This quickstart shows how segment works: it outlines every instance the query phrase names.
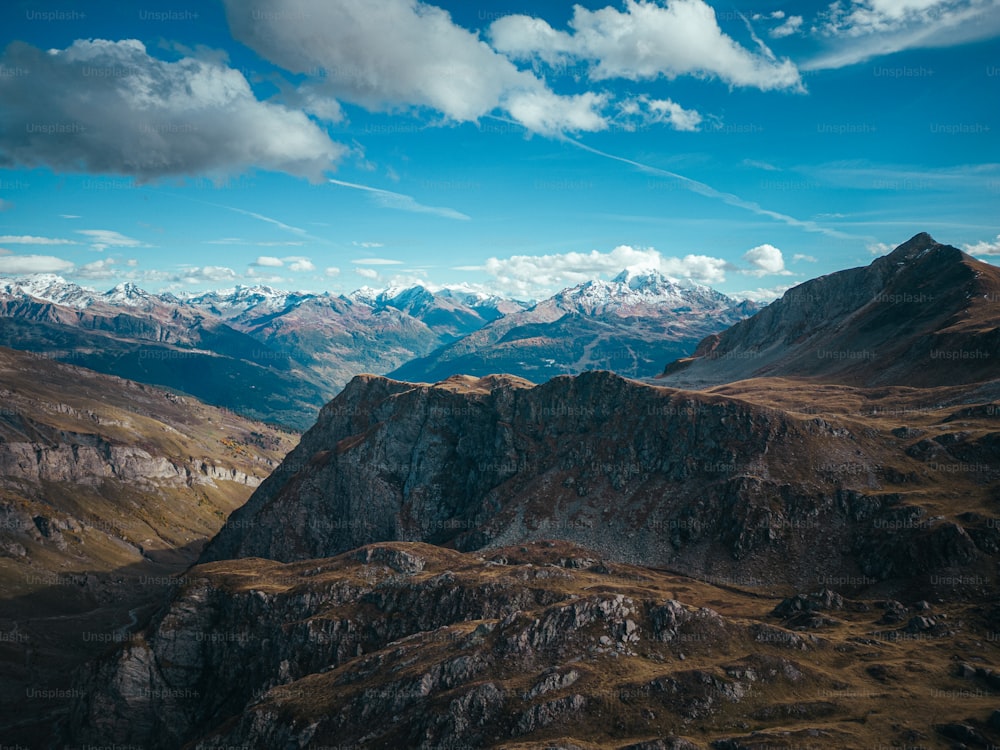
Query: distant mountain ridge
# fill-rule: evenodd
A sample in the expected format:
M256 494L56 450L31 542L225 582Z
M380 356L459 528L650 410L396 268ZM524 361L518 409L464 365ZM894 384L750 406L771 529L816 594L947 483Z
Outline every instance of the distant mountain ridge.
M705 286L683 287L660 274L624 272L611 281L591 281L563 291L526 309L527 303L461 288L430 289L422 286L365 287L347 295L279 290L269 286L241 286L195 294L150 293L128 281L102 293L51 274L0 280L0 345L53 354L57 358L100 371L182 391L254 418L305 429L314 421L317 410L355 375L367 372L383 373L409 366L408 379L444 379L459 372L506 371L535 380L588 369L611 369L631 376L656 374L664 360L691 353L697 341L758 309L752 302L739 303ZM465 351L483 352L479 362L451 356ZM438 363L431 371L420 366L425 356Z
M740 301L701 285L682 286L656 271L624 271L610 281L591 280L560 292L522 312L511 313L424 358L416 359L389 373L389 377L412 382L436 382L461 373L478 377L501 372L539 382L560 374L574 374L590 369L606 369L631 377L653 376L660 371L664 359L689 354L704 336L720 331L761 308L748 300Z
M754 316L721 333L705 338L691 357L679 359L668 366L660 379L663 385L700 388L753 377L808 377L852 385L880 386L890 384L924 386L970 383L994 378L1000 357L1000 269L934 240L929 234L920 233L868 266L836 272L800 284Z

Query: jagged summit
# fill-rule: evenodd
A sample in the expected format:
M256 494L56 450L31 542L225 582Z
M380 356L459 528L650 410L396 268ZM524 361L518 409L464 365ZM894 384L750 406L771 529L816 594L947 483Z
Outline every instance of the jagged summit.
M670 363L663 375L664 384L680 387L705 387L752 377L771 376L811 377L853 385L943 385L996 379L1000 344L1000 269L934 240L928 233L920 233L867 266L837 272L800 284L754 316L713 337L702 340L693 356Z

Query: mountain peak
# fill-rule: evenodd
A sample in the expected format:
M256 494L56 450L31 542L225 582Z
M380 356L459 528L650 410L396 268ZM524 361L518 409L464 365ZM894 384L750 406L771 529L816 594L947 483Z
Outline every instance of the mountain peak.
M758 314L711 339L703 341L693 357L671 364L666 381L675 387L702 387L754 377L822 377L828 382L875 387L889 384L931 386L975 382L995 377L988 355L995 347L991 334L1000 320L995 305L981 302L1000 286L1000 270L971 258L955 247L939 243L926 233L920 233L868 266L843 270L799 284Z
M898 262L905 262L911 260L924 254L935 247L942 246L928 233L922 232L915 235L905 242L894 249L887 257Z

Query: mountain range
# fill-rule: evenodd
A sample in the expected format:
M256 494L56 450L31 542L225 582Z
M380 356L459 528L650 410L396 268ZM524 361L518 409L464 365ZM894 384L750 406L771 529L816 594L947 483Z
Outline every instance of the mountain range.
M168 602L121 648L82 671L67 734L74 739L163 747L188 746L603 748L622 750L915 746L987 747L1000 742L997 566L999 562L1000 374L989 355L967 371L960 355L936 371L926 351L983 351L1000 326L1000 306L988 295L993 271L922 234L871 265L826 276L749 319L702 341L696 357L668 367L667 378L638 381L602 370L535 383L510 375L456 376L431 384L357 375L320 413L316 423L208 545ZM895 355L880 365L820 353L879 346ZM699 390L666 387L663 381L691 372L714 384ZM935 305L900 310L891 306L934 294ZM755 351L768 351L766 376L731 378L756 373ZM584 296L602 306L603 290L592 288ZM895 382L921 372L920 384Z
M143 488L136 474L182 472L196 491L207 476L226 488L268 474L207 543L198 513L218 509L211 502L192 511L190 548L139 542L145 556L111 572L111 582L150 565L198 563L128 606L92 611L86 627L105 651L88 650L74 677L22 666L14 672L42 699L17 704L32 730L57 719L53 743L152 747L450 747L726 750L747 748L988 747L1000 743L997 565L1000 561L1000 371L995 364L1000 317L994 269L921 233L874 263L807 282L756 314L709 290L681 289L643 273L577 287L524 311L500 311L465 340L525 315L634 321L647 302L697 330L697 310L735 316L732 327L704 335L693 356L669 363L663 377L626 378L605 370L528 380L511 374L458 375L416 384L373 374L354 376L297 441L179 396L40 359L39 396L18 406L1 472L23 488L17 538L1 534L9 560L53 571L70 559L42 556L45 549L77 545L73 519L43 474L80 455L90 468L55 480L78 482L83 501L110 518L117 493L94 462L88 447L110 443L97 456L124 456L122 439L165 461L107 469ZM0 649L14 668L23 627L44 634L51 659L74 645L70 632L29 622L8 624ZM86 401L108 389L142 405L152 432L108 433L129 416ZM190 497L148 494L133 498L142 518L168 530L180 522L164 505L189 509ZM189 431L207 460L175 455L173 409L195 410ZM401 314L429 314L439 304L429 292L385 292ZM28 387L34 355L8 352L11 394ZM50 616L60 580L20 598ZM202 302L218 320L237 321L243 313L218 297ZM376 310L381 292L362 289L350 303ZM90 438L80 419L94 419L108 437ZM252 469L223 469L223 454Z
M740 302L705 286L682 287L656 271L624 272L610 281L593 280L565 290L529 308L506 315L423 358L416 358L389 373L389 377L414 382L438 382L458 373L479 377L503 372L538 382L560 374L573 374L594 369L607 369L631 377L651 376L660 371L663 362L690 352L701 338L724 329L760 309L754 302Z
M48 274L0 281L0 345L38 352L102 372L170 388L257 419L305 430L315 419L317 411L357 373L387 373L403 366L402 378L436 380L464 372L505 371L543 380L556 374L603 367L631 376L655 375L664 360L690 354L701 337L717 331L757 310L753 303L739 303L705 287L682 288L658 274L624 274L612 282L590 281L532 306L493 295L453 289L432 292L423 287L364 288L347 295L279 291L263 285L196 294L150 294L129 281L101 294Z

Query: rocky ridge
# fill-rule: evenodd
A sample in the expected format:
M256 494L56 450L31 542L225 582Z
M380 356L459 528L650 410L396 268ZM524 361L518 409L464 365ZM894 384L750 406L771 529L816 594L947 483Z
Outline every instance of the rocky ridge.
M912 406L921 429L859 411L842 414L822 410L823 398L844 399L843 392L813 393L813 408L764 406L751 394L733 396L662 389L598 371L534 386L512 377L454 378L432 386L406 384L375 376L358 377L321 412L318 422L205 549L203 562L251 556L287 561L330 556L364 544L387 540L423 541L473 550L556 536L594 549L611 559L672 568L693 575L737 578L749 569L762 583L806 585L824 578L905 586L910 578L956 567L988 567L995 548L988 489L1000 476L994 453L998 435L993 418L964 420L960 431L952 419L956 408ZM899 394L849 391L864 408L900 407ZM939 511L953 497L955 511ZM979 513L959 519L957 509ZM940 405L943 393L926 396Z
M702 388L753 377L808 377L818 381L871 387L901 385L928 387L995 380L1000 352L1000 269L920 233L866 267L844 270L802 283L752 317L702 341L692 356L672 362L660 377L663 384L675 387Z

